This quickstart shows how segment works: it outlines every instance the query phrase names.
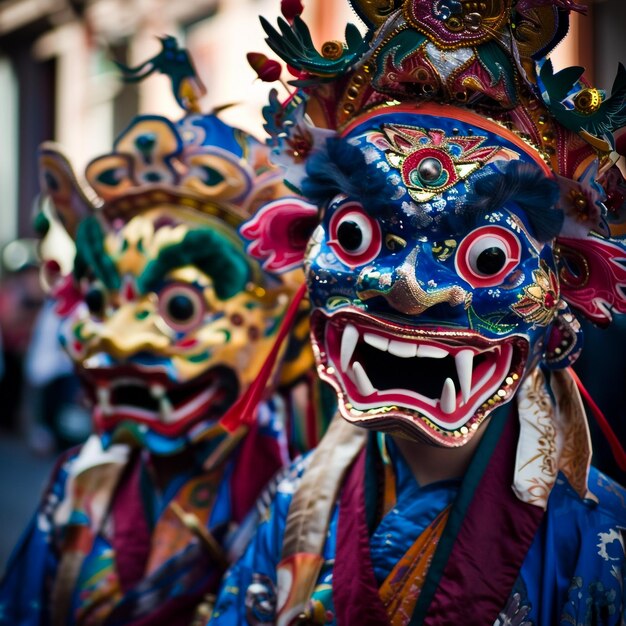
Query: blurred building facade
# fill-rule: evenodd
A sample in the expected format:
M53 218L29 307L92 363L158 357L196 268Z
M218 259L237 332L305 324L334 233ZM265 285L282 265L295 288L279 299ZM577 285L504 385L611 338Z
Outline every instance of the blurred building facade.
M0 244L31 233L31 205L37 193L36 148L41 141L52 139L60 143L79 171L95 155L109 150L113 139L136 112L179 114L166 80L149 80L137 86L121 85L113 59L132 65L140 63L159 50L157 35L174 34L191 50L208 92L205 104L207 108L228 103L244 103L225 113L226 120L260 134L260 110L269 86L258 82L245 60L245 51L267 51L257 17L260 13L271 19L279 13L280 0L195 0L187 2L164 0L0 0L0 136L4 139L0 159ZM575 19L566 42L557 49L556 65L583 64L601 87L609 88L615 69L614 59L626 59L626 42L621 34L626 23L626 4L621 0L598 0L589 3L590 16L582 21ZM344 23L356 19L346 2L336 0L304 0L306 21L312 26L314 40L341 39Z
M60 143L79 173L92 157L110 150L114 138L136 113L148 112L176 117L180 114L165 78L148 80L138 85L125 85L120 82L113 59L134 66L159 51L158 35L173 34L190 49L201 77L209 90L204 103L206 109L230 103L242 103L222 115L226 120L259 135L261 131L260 111L270 87L256 80L244 57L247 51L267 51L257 16L261 14L271 18L279 14L280 0L195 0L187 2L173 2L169 0L0 0L0 136L4 137L0 158L0 245L17 237L31 235L32 203L38 191L36 157L37 146L46 139ZM312 26L316 39L341 38L343 25L354 16L345 4L336 0L308 0L304 16Z

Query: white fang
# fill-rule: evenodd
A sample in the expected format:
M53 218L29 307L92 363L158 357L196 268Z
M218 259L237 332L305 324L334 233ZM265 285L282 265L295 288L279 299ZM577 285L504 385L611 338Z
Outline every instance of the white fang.
M471 394L471 387L473 368L473 362L474 356L472 350L469 350L461 350L455 357L455 362L463 400L464 404L468 401Z
M346 372L358 341L359 335L358 330L353 325L349 324L344 329L341 344L340 363L342 371Z
M456 391L454 383L451 378L447 378L444 383L440 401L440 407L443 413L448 414L452 414L456 408Z
M365 371L359 362L355 362L352 366L352 370L355 378L355 383L360 393L364 396L369 396L376 392L376 390L369 379Z

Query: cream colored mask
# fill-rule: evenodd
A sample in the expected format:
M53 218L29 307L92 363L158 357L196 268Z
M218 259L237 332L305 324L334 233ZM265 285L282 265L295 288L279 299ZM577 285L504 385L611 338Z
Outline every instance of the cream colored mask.
M116 143L113 153L94 160L85 171L91 190L79 186L66 159L51 145L42 146L40 161L42 187L52 201L56 215L77 244L73 273L53 276L54 265L45 266L62 321L61 341L76 365L94 405L94 424L105 445L119 441L143 445L155 454L173 454L206 431L243 395L258 375L273 347L293 290L275 282L270 284L257 263L246 256L235 228L258 205L279 193L280 179L267 162L265 148L249 136L221 122L215 115L188 115L178 124L157 116L138 117Z

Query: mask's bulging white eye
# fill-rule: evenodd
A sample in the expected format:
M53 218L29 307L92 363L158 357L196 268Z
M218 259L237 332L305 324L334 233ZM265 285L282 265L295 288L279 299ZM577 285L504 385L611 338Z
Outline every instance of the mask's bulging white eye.
M205 306L203 298L199 291L190 285L177 283L165 287L159 294L159 313L166 323L176 331L185 332L190 330L197 326L202 320L205 312Z
M486 277L495 275L503 269L507 261L508 248L499 238L486 236L480 239L470 248L468 258L470 267L475 273Z
M455 263L458 274L473 287L487 287L499 285L504 279L519 263L521 256L521 243L515 234L501 226L484 226L473 231L464 238L459 246L455 259Z
M362 215L354 212L348 214L342 218L337 228L337 240L343 249L350 254L356 255L361 254L367 249L372 240L372 227L368 220Z
M341 261L350 266L357 266L368 262L375 258L380 251L382 238L379 223L365 212L362 206L355 202L349 202L338 208L331 218L329 225L329 232L330 236L329 245L337 255Z

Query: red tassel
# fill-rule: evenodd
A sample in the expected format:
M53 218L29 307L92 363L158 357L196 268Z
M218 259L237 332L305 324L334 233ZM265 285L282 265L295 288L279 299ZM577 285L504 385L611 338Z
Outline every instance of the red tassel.
M602 431L611 449L614 458L618 466L622 471L626 471L626 452L619 441L616 435L612 429L608 421L587 390L578 376L572 368L567 368L569 372L576 384L581 394L590 408L598 425Z
M266 390L268 382L274 370L281 347L291 329L301 301L306 291L306 287L303 283L299 288L289 306L279 328L275 342L257 377L245 393L226 413L218 422L228 433L233 433L241 427L250 425L256 417L257 406Z

